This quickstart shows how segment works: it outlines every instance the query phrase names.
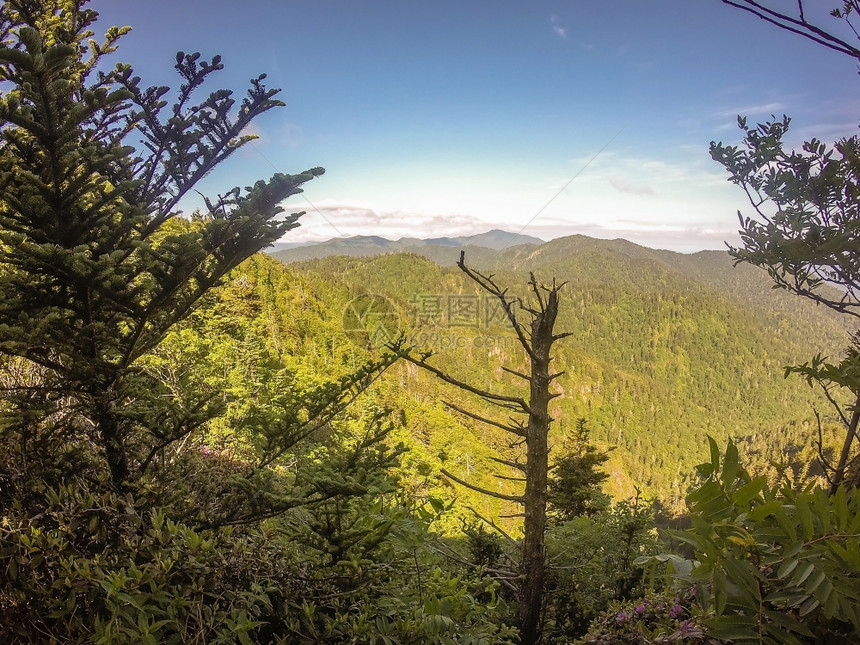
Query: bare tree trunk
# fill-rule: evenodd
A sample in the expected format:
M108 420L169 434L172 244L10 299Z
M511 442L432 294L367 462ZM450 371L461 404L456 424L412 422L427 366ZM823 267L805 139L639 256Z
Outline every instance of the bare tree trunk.
M532 296L529 302L517 301L521 309L531 316L530 324L526 325L516 319L512 300L506 296L507 291L494 283L492 275L486 276L465 266L463 253L457 266L488 293L498 298L517 337L529 360L530 371L527 375L505 367L505 372L529 382L529 398L500 394L481 389L457 379L427 362L433 353L425 353L417 357L406 354L406 360L434 374L444 381L496 405L527 416L527 420L517 421L512 418L503 422L481 416L452 404L447 404L453 409L473 419L501 429L515 436L526 445L526 462L493 459L499 463L520 470L523 474L522 479L499 475L503 479L525 482L523 495L505 494L475 486L444 469L443 474L458 483L480 493L520 504L524 511L524 533L519 570L515 577L521 645L533 645L540 642L546 565L545 546L548 470L548 432L553 420L549 413L549 404L557 395L550 392L551 383L562 373L550 373L552 343L570 334L553 334L558 311L559 291L563 285L553 284L551 288L539 285L532 274L530 281Z
M550 352L553 341L553 328L557 312L557 292L551 292L548 296L547 307L532 319L532 346L530 392L529 404L530 410L526 439L527 445L524 503L524 534L521 573L523 580L519 603L521 642L526 645L538 642L540 635L539 627L543 604L545 569L545 549L544 544L546 520L548 463L548 431L552 421L548 409L552 396L549 390L552 379L548 368L551 360Z

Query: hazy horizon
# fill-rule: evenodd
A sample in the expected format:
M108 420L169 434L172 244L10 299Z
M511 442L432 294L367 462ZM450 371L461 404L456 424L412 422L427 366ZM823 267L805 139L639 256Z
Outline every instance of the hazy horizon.
M356 238L380 238L394 243L409 239L424 240L444 238L455 238L472 237L494 232L506 233L515 236L523 236L540 239L543 244L554 240L581 235L588 238L606 241L622 240L655 250L663 250L686 254L693 254L703 251L727 251L728 247L725 242L720 248L696 248L692 245L687 248L672 248L642 243L621 236L607 237L601 237L579 233L569 233L543 238L523 232L519 233L497 228L489 229L463 235L413 235L395 236L379 235L371 232L345 236L337 236L299 241L289 241L289 233L283 238L266 249L276 251L285 249L329 243L338 240L348 240Z

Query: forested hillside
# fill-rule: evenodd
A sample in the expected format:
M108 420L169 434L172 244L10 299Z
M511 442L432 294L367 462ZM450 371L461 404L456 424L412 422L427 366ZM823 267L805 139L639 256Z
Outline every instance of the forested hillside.
M860 320L860 276L856 237L860 140L805 144L803 155L782 150L788 119L744 129L744 149L712 143L711 154L746 191L763 193L732 257L755 268L733 268L725 253L683 255L579 237L509 247L503 232L411 245L422 252L323 258L289 265L261 253L298 225L303 212L286 213L284 203L326 172L319 166L222 191L186 218L180 205L205 177L251 140L255 118L284 105L257 75L240 101L228 90L202 90L223 68L220 57L177 52L178 91L145 86L129 65L107 63L128 27L93 31L98 15L81 0L8 0L0 9L0 643L173 643L449 645L808 643L860 643L860 454L860 337L845 320ZM858 6L848 2L832 14L841 21Z
M839 356L849 341L848 331L835 314L770 288L766 275L747 266L734 267L726 252L703 252L691 256L643 248L623 241L603 241L578 237L555 240L539 247L520 247L478 257L475 265L497 271L497 281L523 294L530 270L544 280L566 281L558 326L573 335L557 345L556 365L567 373L558 381L564 392L557 402L557 446L579 418L585 418L596 442L616 449L611 453L609 491L618 498L632 495L636 487L671 504L678 511L695 466L704 457L705 436L734 437L758 464L773 473L767 461L781 455L807 465L814 450L813 406L828 413L823 397L797 376L784 378L784 367L804 361L817 352ZM453 267L442 267L416 255L389 255L367 259L333 257L291 265L291 270L315 282L335 318L350 299L364 293L380 294L391 302L403 329L418 348L439 350L439 362L476 385L487 386L502 377L501 366L520 369L523 358L511 342L511 333L499 317L487 319L489 305ZM397 403L406 410L406 433L426 455L430 468L444 461L465 472L477 469L486 485L496 485L481 458L488 451L510 452L496 430L447 411L439 401L455 395L430 376L399 365ZM475 308L465 316L462 307Z

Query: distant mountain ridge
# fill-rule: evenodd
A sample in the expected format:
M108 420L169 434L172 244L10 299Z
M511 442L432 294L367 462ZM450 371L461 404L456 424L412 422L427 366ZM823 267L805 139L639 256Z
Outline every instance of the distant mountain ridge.
M472 247L485 250L498 251L521 245L543 245L544 241L536 237L514 233L498 229L494 229L487 232L470 236L425 238L404 237L397 240L391 240L378 236L358 236L335 238L323 242L284 246L274 245L268 252L277 259L285 263L322 258L332 256L371 257L390 253L413 252L430 257L435 261L441 252L444 256L445 250Z

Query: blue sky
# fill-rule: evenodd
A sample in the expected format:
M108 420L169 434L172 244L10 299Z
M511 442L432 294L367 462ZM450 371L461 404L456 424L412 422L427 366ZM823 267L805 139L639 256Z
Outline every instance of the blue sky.
M95 0L90 6L101 13L98 32L114 24L132 25L115 59L131 63L146 84L178 85L172 66L177 49L221 56L226 67L215 84L243 92L249 78L266 72L269 86L280 87L287 106L263 116L253 127L261 139L237 153L204 181L201 191L212 194L271 175L323 165L328 173L306 185L305 196L290 199L289 210L307 210L302 226L283 240L296 242L362 234L388 237L466 235L498 227L547 239L577 233L605 238L621 237L652 247L692 251L736 241L737 211L749 212L743 192L725 181L725 171L708 157L709 141L739 142L736 114L759 120L785 113L792 117L793 142L812 135L827 141L856 133L860 108L860 84L853 61L713 0L578 0L530 1L299 0L226 2L221 0ZM794 7L790 0L773 0L773 6Z

